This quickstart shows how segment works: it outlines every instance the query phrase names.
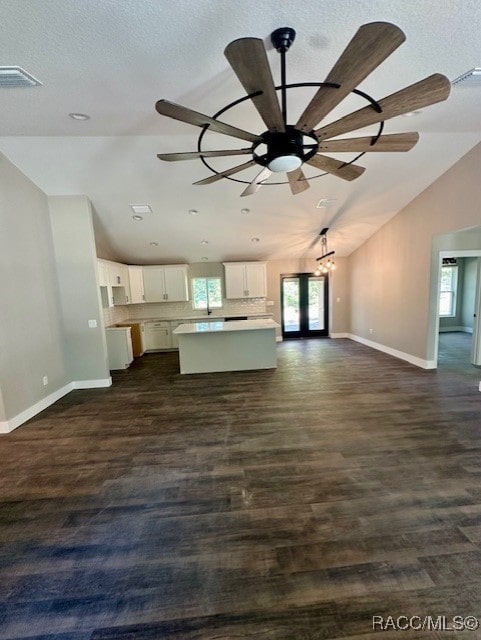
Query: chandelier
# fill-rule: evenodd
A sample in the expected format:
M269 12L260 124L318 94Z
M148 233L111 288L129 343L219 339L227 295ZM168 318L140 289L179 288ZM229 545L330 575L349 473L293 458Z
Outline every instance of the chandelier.
M336 269L336 264L331 258L335 253L335 251L329 251L327 243L327 234L328 228L324 228L320 231L322 251L322 255L317 258L318 264L315 270L315 275L319 275L328 273Z

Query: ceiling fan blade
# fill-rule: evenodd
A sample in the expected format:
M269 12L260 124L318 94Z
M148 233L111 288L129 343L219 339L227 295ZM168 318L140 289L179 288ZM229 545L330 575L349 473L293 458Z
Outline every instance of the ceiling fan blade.
M157 154L157 157L161 160L172 162L173 161L178 161L196 159L203 157L218 157L248 154L252 152L251 148L244 148L246 149L230 150L221 150L211 151L191 152L175 153L161 154Z
M156 104L156 109L159 114L190 124L203 128L205 126L209 125L209 130L213 131L252 142L258 142L263 141L261 137L216 120L208 116L177 104L164 100L159 100Z
M219 180L224 177L229 176L248 168L257 164L254 160L252 160L224 171L221 173L212 175L205 179L192 183L195 185L203 185L210 184Z
M322 155L318 154L306 161L306 162L314 167L348 181L351 181L357 178L365 171L365 167L352 164L345 164L341 161Z
M248 95L261 90L261 94L252 98L255 107L269 130L277 132L285 132L285 125L278 100L272 75L263 41L257 38L241 38L232 42L226 47L224 54Z
M258 191L261 185L262 181L266 180L273 173L268 167L264 167L261 171L247 187L241 194L241 197L251 195Z
M329 140L324 141L319 144L319 152L405 152L410 150L419 140L419 134L416 132L403 133L384 135L379 137L373 145L372 142L375 138L374 136Z
M336 83L342 85L338 88L320 87L298 121L296 128L309 132L379 65L405 41L405 35L399 27L386 22L374 22L360 27L330 72L325 81L327 83Z
M291 191L292 194L295 195L304 191L310 187L309 183L306 179L304 174L301 168L295 170L287 173L288 178Z
M441 74L434 74L383 99L378 102L383 111L379 113L371 106L367 106L315 131L319 140L325 140L344 133L386 120L396 116L446 100L450 92L451 84L448 78Z

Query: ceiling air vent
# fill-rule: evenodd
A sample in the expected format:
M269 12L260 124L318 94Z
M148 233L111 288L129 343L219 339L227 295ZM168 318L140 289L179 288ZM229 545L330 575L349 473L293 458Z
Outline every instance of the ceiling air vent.
M143 214L152 213L152 210L149 204L141 204L139 205L131 205L131 209L133 210L135 214Z
M0 66L0 88L8 88L31 87L41 85L43 84L20 67L14 66Z
M332 198L333 199L328 198L324 198L320 200L316 206L316 208L326 208L334 206L336 204L337 200Z
M474 68L464 73L455 79L451 82L452 86L464 86L468 87L481 86L481 67L474 67Z

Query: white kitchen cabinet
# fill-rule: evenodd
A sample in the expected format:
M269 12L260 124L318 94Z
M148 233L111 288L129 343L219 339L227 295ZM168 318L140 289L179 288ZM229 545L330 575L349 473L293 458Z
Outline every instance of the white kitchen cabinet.
M171 327L171 323L168 321L145 322L145 345L146 351L152 351L172 348Z
M106 328L106 339L109 365L109 369L112 370L127 369L133 360L133 354L131 336L131 328L129 327Z
M128 272L130 289L130 293L129 304L145 303L144 295L143 272L143 268L139 266L132 266L128 265Z
M127 289L129 285L128 274L128 267L123 264L115 262L107 261L106 263L108 268L109 280L110 286L115 287L123 287Z
M187 265L169 265L167 266L149 266L143 267L144 294L145 302L166 302L189 301L188 288Z
M172 348L177 349L179 348L179 342L178 337L174 332L175 329L182 324L190 324L190 321L186 320L180 320L176 321L172 321L170 322L171 330L171 344Z
M109 280L108 263L102 259L98 259L97 262L98 274L99 286L104 287L110 286Z
M122 264L110 261L99 259L97 263L98 267L98 274L99 284L101 291L102 304L104 308L116 305L124 305L129 303L130 297L130 289L127 266Z
M224 263L225 273L225 277L226 299L253 298L266 297L267 293L266 263L260 262L248 262L246 263Z

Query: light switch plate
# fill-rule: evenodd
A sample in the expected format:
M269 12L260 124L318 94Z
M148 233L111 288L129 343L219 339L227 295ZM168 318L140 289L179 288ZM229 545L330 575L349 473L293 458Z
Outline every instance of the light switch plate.
M94 319L90 319L89 318L88 323L89 328L97 328L97 321Z

